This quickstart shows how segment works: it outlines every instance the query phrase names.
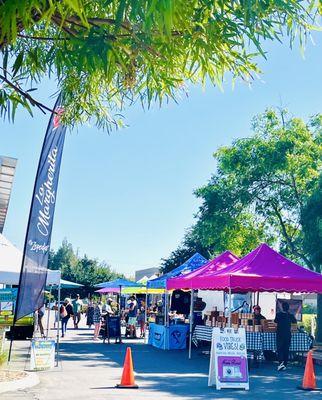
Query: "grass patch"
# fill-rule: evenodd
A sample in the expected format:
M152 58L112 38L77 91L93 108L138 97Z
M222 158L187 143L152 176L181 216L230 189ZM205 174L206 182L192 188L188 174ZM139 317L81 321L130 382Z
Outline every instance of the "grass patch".
M0 354L0 367L5 364L6 364L8 357L8 353L9 352L5 351L1 353Z
M311 333L311 320L313 317L316 318L316 314L303 314L302 317L302 322L301 322L297 325L302 326L304 326L304 328L310 335Z

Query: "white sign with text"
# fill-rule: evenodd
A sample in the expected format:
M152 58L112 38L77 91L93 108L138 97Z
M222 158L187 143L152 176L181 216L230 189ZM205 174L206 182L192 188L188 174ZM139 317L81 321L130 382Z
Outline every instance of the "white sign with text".
M216 389L229 388L241 388L249 391L249 382L247 358L246 335L244 327L237 330L230 328L213 328L211 350L209 373L208 382L208 386L212 386L216 385Z

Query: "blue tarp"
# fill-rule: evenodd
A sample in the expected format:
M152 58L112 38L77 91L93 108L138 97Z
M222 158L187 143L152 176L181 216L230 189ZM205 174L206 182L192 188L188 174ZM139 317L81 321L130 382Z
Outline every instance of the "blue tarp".
M198 253L196 253L183 264L171 271L155 279L147 281L147 288L166 288L166 283L169 278L177 277L184 274L191 272L207 263L210 260L208 260Z
M122 289L124 287L141 287L145 286L136 282L131 281L124 279L116 279L116 280L104 282L100 284L97 284L96 287L101 288L119 288L121 285Z

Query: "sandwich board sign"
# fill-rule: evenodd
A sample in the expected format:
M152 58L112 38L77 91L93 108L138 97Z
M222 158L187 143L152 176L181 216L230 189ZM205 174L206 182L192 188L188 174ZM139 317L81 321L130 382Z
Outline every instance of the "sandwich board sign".
M54 367L55 357L55 340L39 339L33 339L31 342L30 366L30 369L38 371L50 369Z
M246 337L245 329L240 327L237 331L231 328L213 328L211 350L209 373L208 382L208 386L212 386L216 385L216 389L229 388L236 388L249 390L249 382L247 358Z

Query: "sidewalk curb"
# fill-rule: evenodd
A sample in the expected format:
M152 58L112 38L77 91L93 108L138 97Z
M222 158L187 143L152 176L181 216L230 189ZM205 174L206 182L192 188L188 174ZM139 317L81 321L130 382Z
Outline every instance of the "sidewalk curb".
M16 391L32 387L38 385L40 381L38 375L34 372L28 372L24 371L26 374L26 376L20 379L13 381L7 381L1 382L0 389L0 394L6 392L12 391Z

